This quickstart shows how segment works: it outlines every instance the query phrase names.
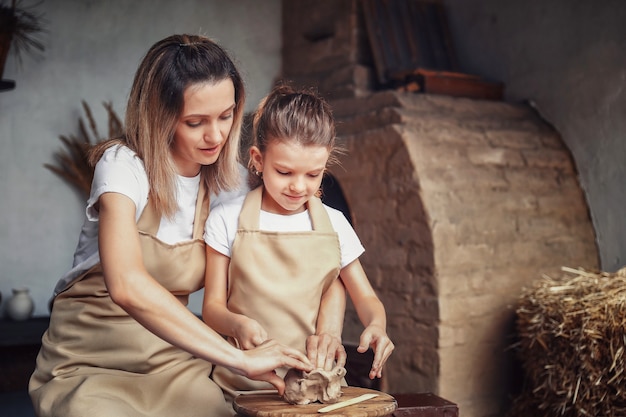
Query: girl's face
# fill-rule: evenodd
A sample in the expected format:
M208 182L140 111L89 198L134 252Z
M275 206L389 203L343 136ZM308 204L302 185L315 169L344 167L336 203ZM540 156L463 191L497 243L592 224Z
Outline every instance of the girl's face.
M179 175L192 177L198 174L202 165L209 165L215 163L228 138L233 122L235 103L235 91L233 83L229 78L215 83L201 83L191 85L185 89L183 110L177 123L171 150L173 159Z
M296 143L271 140L264 154L260 152L258 148L253 146L250 151L252 160L256 170L263 173L263 181L265 189L262 204L262 209L272 213L288 215L305 211L305 203L316 194L320 187L325 169L329 156L329 150L324 146L313 145L309 146L303 146Z

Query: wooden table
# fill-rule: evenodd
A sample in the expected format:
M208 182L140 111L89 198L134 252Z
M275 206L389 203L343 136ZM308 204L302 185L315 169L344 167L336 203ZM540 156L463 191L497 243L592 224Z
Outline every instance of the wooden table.
M374 417L391 416L397 406L396 400L390 395L379 391L356 387L343 387L340 401L351 399L367 393L377 393L377 397L333 411L326 413L318 413L318 410L328 405L317 403L305 405L293 405L288 403L277 394L257 394L241 395L235 398L233 406L239 417L303 417L307 416L332 417L342 416L355 417Z
M0 368L2 371L2 378L0 378L0 392L24 390L27 388L28 381L35 367L35 361L41 345L41 338L48 326L49 322L49 317L38 317L22 321L14 321L4 318L0 320Z

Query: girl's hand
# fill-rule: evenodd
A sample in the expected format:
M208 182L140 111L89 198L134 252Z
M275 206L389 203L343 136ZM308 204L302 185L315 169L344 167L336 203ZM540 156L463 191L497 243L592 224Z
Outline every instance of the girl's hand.
M263 327L255 320L242 315L239 316L234 328L234 336L237 340L241 349L246 350L252 349L260 345L266 341L268 337L267 333Z
M250 350L242 351L244 355L244 367L245 371L243 375L251 379L268 382L275 386L281 396L284 394L285 384L283 379L276 374L275 369L282 367L293 368L309 372L314 369L306 356L299 351L288 347L273 340L268 340L255 348Z
M322 333L318 335L312 335L307 338L306 345L306 350L308 358L317 370L319 368L329 371L335 366L335 360L337 366L345 367L347 355L344 347L342 344L341 339L327 333Z
M395 347L393 343L387 335L385 329L375 325L370 325L365 329L361 335L359 345L357 349L358 353L365 353L371 346L375 354L372 367L369 373L369 378L372 379L382 377L382 370L385 363L391 354Z

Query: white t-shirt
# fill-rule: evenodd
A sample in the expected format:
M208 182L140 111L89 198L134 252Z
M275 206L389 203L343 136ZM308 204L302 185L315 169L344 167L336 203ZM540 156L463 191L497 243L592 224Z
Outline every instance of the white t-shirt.
M115 192L125 195L135 203L136 211L134 219L138 220L148 201L149 185L143 163L132 150L125 146L117 145L107 149L95 167L90 196L87 202L86 217L79 237L79 241L74 255L73 266L58 282L54 291L55 295L62 291L71 281L95 265L100 262L98 242L99 214L94 206L102 194L109 192ZM177 176L176 186L179 209L171 220L165 217L161 219L157 237L164 242L171 244L192 239L194 215L200 181L200 175L193 177ZM245 180L247 173L246 169L241 165L240 170L242 190L211 196L211 207L248 192Z
M238 218L241 211L245 195L221 204L211 210L205 226L204 239L206 243L218 252L231 258L231 250L236 234L238 226ZM330 219L332 227L338 235L341 253L341 267L343 268L356 259L363 253L364 249L356 233L342 212L328 206L324 205ZM259 229L266 231L288 232L301 231L312 231L312 225L308 210L292 215L283 215L271 213L261 210L259 221Z

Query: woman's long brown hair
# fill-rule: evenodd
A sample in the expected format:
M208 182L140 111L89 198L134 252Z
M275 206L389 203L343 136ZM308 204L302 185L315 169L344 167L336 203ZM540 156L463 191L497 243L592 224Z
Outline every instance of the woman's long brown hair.
M227 141L216 163L201 167L202 182L209 193L236 188L239 179L238 153L245 101L245 93L243 81L233 62L224 49L206 37L194 35L172 35L154 44L144 57L136 73L127 105L125 121L125 134L120 138L114 138L97 145L90 151L90 163L95 165L106 149L115 144L123 144L135 152L144 164L150 188L150 198L159 214L171 217L178 209L175 184L176 170L170 153L177 122L184 108L184 93L187 87L201 83L216 83L230 78L235 88L235 106L232 127Z

